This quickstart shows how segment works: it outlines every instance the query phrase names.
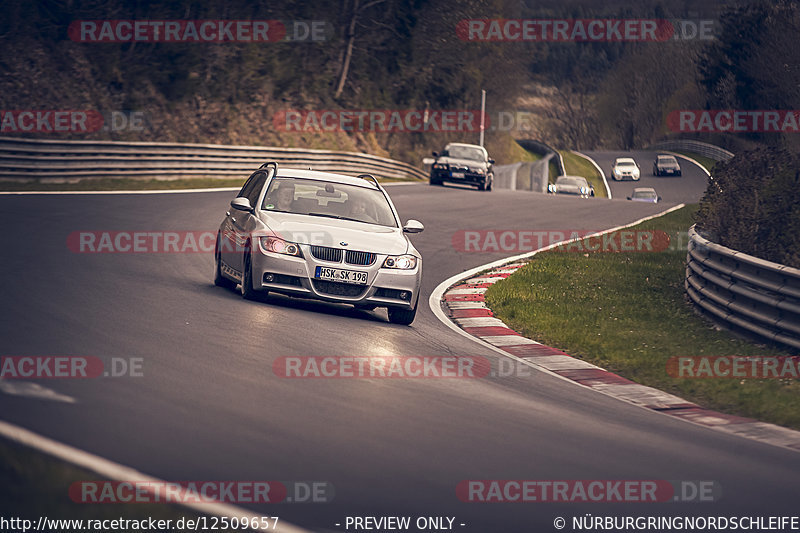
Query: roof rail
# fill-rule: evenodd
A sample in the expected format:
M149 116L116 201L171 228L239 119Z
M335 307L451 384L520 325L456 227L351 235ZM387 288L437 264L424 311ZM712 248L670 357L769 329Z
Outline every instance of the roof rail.
M380 189L380 186L378 181L373 175L369 174L361 174L356 177L367 180L372 180L376 186L376 188Z
M274 167L274 174L277 174L278 166L277 167L277 162L273 161L271 161L260 165L259 170L271 167Z

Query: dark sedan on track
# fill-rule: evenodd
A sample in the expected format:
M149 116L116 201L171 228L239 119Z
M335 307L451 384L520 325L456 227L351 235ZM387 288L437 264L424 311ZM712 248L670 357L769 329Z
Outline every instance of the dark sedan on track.
M653 176L680 176L682 175L680 166L675 156L659 154L653 162Z
M475 186L480 190L491 190L493 185L493 168L494 160L489 157L486 149L478 145L455 143L449 143L442 152L433 152L433 156L436 158L431 168L430 179L430 185L440 185L444 182L457 183Z

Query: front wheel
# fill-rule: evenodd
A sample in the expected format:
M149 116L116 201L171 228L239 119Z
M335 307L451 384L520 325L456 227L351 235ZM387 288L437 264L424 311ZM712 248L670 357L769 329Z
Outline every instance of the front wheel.
M416 312L416 307L410 310L401 308L389 307L388 312L389 321L394 324L409 325L412 323L415 318Z
M251 257L249 252L246 252L245 255L242 275L241 290L242 297L247 300L262 300L266 295L266 291L258 290L253 288Z

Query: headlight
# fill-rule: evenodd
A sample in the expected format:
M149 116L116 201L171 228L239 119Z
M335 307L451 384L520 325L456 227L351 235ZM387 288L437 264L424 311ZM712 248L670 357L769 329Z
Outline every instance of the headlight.
M417 258L412 255L403 255L399 256L391 256L387 257L383 264L382 268L388 268L406 270L410 270L416 268L417 264Z
M586 187L581 187L580 190L581 194L587 194L589 191L590 190Z
M478 175L482 175L484 174L484 170L480 168L478 168L473 171Z
M548 191L552 193L555 193L556 191L556 186L553 184L548 184Z
M275 236L269 236L267 237L260 237L259 241L263 252L270 252L299 257L303 257L300 247L295 243L289 242Z

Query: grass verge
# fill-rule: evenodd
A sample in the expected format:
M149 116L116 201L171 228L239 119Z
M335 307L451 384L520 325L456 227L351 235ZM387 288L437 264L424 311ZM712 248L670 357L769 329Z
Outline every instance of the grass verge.
M682 151L676 150L675 153L683 155L689 157L693 159L699 163L710 173L717 162L710 158L702 156L698 154L686 151Z
M594 188L596 197L607 197L606 189L601 176L597 169L589 160L584 157L579 156L569 151L560 151L564 161L565 172L569 175L585 177Z
M113 520L117 519L134 520L172 520L172 526L166 530L177 530L176 525L181 518L194 519L203 515L176 505L139 503L134 504L116 503L103 504L97 503L75 503L68 497L71 483L82 481L101 481L101 476L0 437L0 478L6 481L0 485L0 517L7 519L16 518L32 520L35 527L40 516L55 520ZM54 529L60 532L80 531L74 524ZM130 531L130 529L115 529L115 531Z
M720 411L800 429L800 379L747 380L731 379L681 379L669 377L666 370L667 359L676 356L771 356L792 354L778 348L756 344L719 329L695 313L684 294L686 229L692 224L692 215L698 206L693 205L638 225L637 229L660 230L670 233L671 243L669 250L652 253L589 253L547 252L538 254L514 275L492 286L486 293L487 305L510 327L528 337L560 349L639 383L657 388Z

